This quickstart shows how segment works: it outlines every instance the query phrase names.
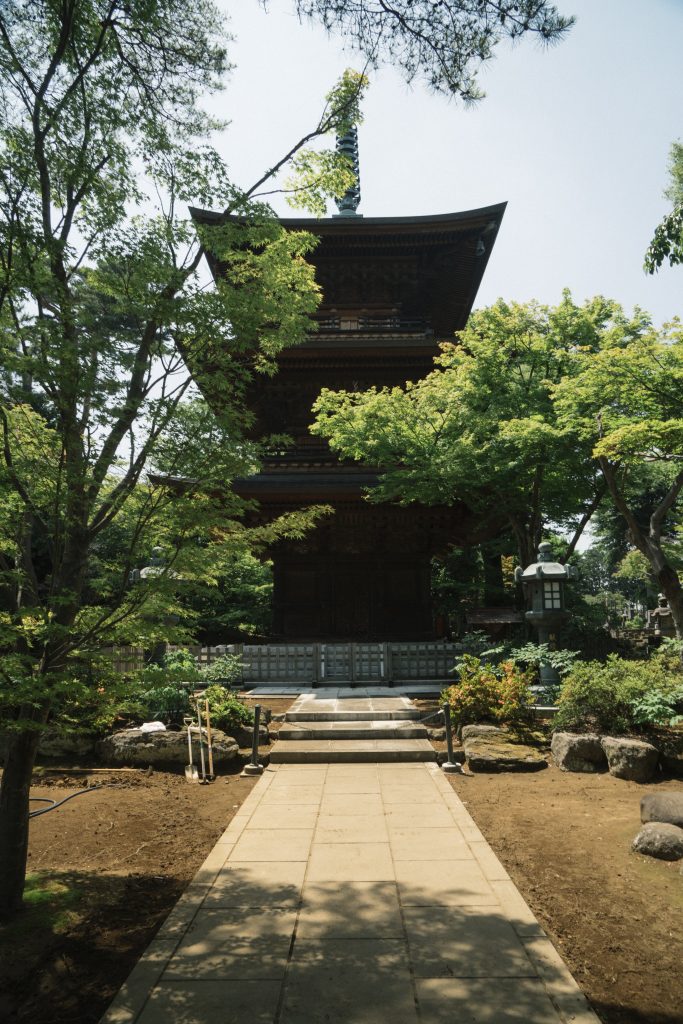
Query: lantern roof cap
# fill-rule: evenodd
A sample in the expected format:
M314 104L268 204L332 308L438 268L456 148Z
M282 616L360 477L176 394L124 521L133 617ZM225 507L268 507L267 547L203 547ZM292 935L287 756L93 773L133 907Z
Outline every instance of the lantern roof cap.
M525 568L521 574L521 579L528 582L533 579L554 580L566 580L572 577L573 573L570 568L552 559L552 549L550 544L546 542L539 545L539 560Z

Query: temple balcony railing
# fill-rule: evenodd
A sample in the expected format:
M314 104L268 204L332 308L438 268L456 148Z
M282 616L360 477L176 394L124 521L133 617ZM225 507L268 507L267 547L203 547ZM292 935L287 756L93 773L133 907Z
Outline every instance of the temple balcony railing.
M339 316L335 317L321 317L316 319L318 330L325 333L355 333L353 332L432 335L433 331L425 320L417 318L408 318L397 316L372 317L368 316L350 317Z

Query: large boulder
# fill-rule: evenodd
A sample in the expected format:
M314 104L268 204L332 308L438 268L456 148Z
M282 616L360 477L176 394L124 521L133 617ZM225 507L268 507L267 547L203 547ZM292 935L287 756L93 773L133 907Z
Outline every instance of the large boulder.
M139 729L126 729L107 736L98 743L97 750L100 759L107 764L131 766L167 765L184 765L188 763L187 731L169 731L144 733ZM231 761L238 755L238 745L234 739L219 730L212 729L212 744L214 765L219 765ZM198 736L192 735L194 764L199 765Z
M489 734L467 738L463 742L466 761L470 769L475 772L534 771L547 767L547 762L539 751L526 745L513 742L503 734L499 736L493 736Z
M632 848L636 852L661 859L673 861L683 858L683 829L673 824L654 822L646 823L633 841Z
M240 748L247 748L251 749L253 740L253 727L238 725L231 729L232 735ZM259 730L259 745L268 745L269 741L269 732L268 728L264 723L260 723Z
M557 732L552 735L551 750L553 758L558 767L563 771L592 773L607 770L608 765L606 755L598 735L592 734L575 734L564 732Z
M600 740L607 758L610 774L621 779L643 783L651 781L654 776L659 760L659 752L653 745L644 741L628 738L604 737Z
M49 726L40 736L38 747L38 754L42 757L58 759L88 758L93 756L96 749L97 739L96 735L89 733L64 732ZM0 762L5 761L9 739L9 735L3 732L0 736Z
M38 746L38 754L50 758L75 757L88 757L93 755L96 749L97 739L96 735L85 733L65 733L53 728L48 728L41 735Z
M461 738L463 742L467 739L471 739L479 737L485 737L491 739L500 738L507 739L507 734L505 730L497 726L489 724L471 724L462 726L459 732Z
M668 823L683 828L683 791L673 792L651 793L642 797L640 807L642 822L653 822Z

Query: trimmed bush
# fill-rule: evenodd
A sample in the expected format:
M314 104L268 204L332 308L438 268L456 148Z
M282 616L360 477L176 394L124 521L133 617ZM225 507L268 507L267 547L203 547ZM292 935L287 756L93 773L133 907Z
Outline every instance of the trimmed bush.
M489 721L514 724L525 722L529 716L529 706L535 701L530 688L530 673L522 671L513 661L506 661L495 667L482 663L480 658L465 654L459 664L459 681L442 693L442 702L450 704L453 717L458 728L467 724Z

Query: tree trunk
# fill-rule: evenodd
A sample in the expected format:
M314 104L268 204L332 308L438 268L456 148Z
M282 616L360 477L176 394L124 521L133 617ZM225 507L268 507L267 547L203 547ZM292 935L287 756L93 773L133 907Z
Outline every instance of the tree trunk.
M491 552L483 545L482 550L484 573L484 603L486 607L502 606L505 601L505 593L500 552Z
M683 486L683 471L679 474L667 493L651 516L649 535L642 531L619 487L614 467L604 458L599 458L600 465L611 495L617 508L624 518L628 526L632 542L648 559L661 591L667 599L676 630L677 637L683 640L683 588L676 571L669 563L661 545L661 527L665 516L673 506L679 495Z
M0 790L0 919L7 918L22 908L28 848L29 820L29 793L39 734L36 730L10 736Z
M8 917L22 908L28 848L29 822L29 793L34 763L40 734L39 729L30 729L10 735L6 760L0 787L0 919ZM77 523L69 532L65 541L63 558L54 578L55 604L50 610L53 624L68 630L72 627L81 604L84 574L89 549L87 534L81 523ZM39 668L46 691L50 684L49 675L65 665L68 651L62 636L47 643L41 657ZM37 726L47 720L47 710L33 709L29 714ZM24 564L24 568L29 579L29 565Z

